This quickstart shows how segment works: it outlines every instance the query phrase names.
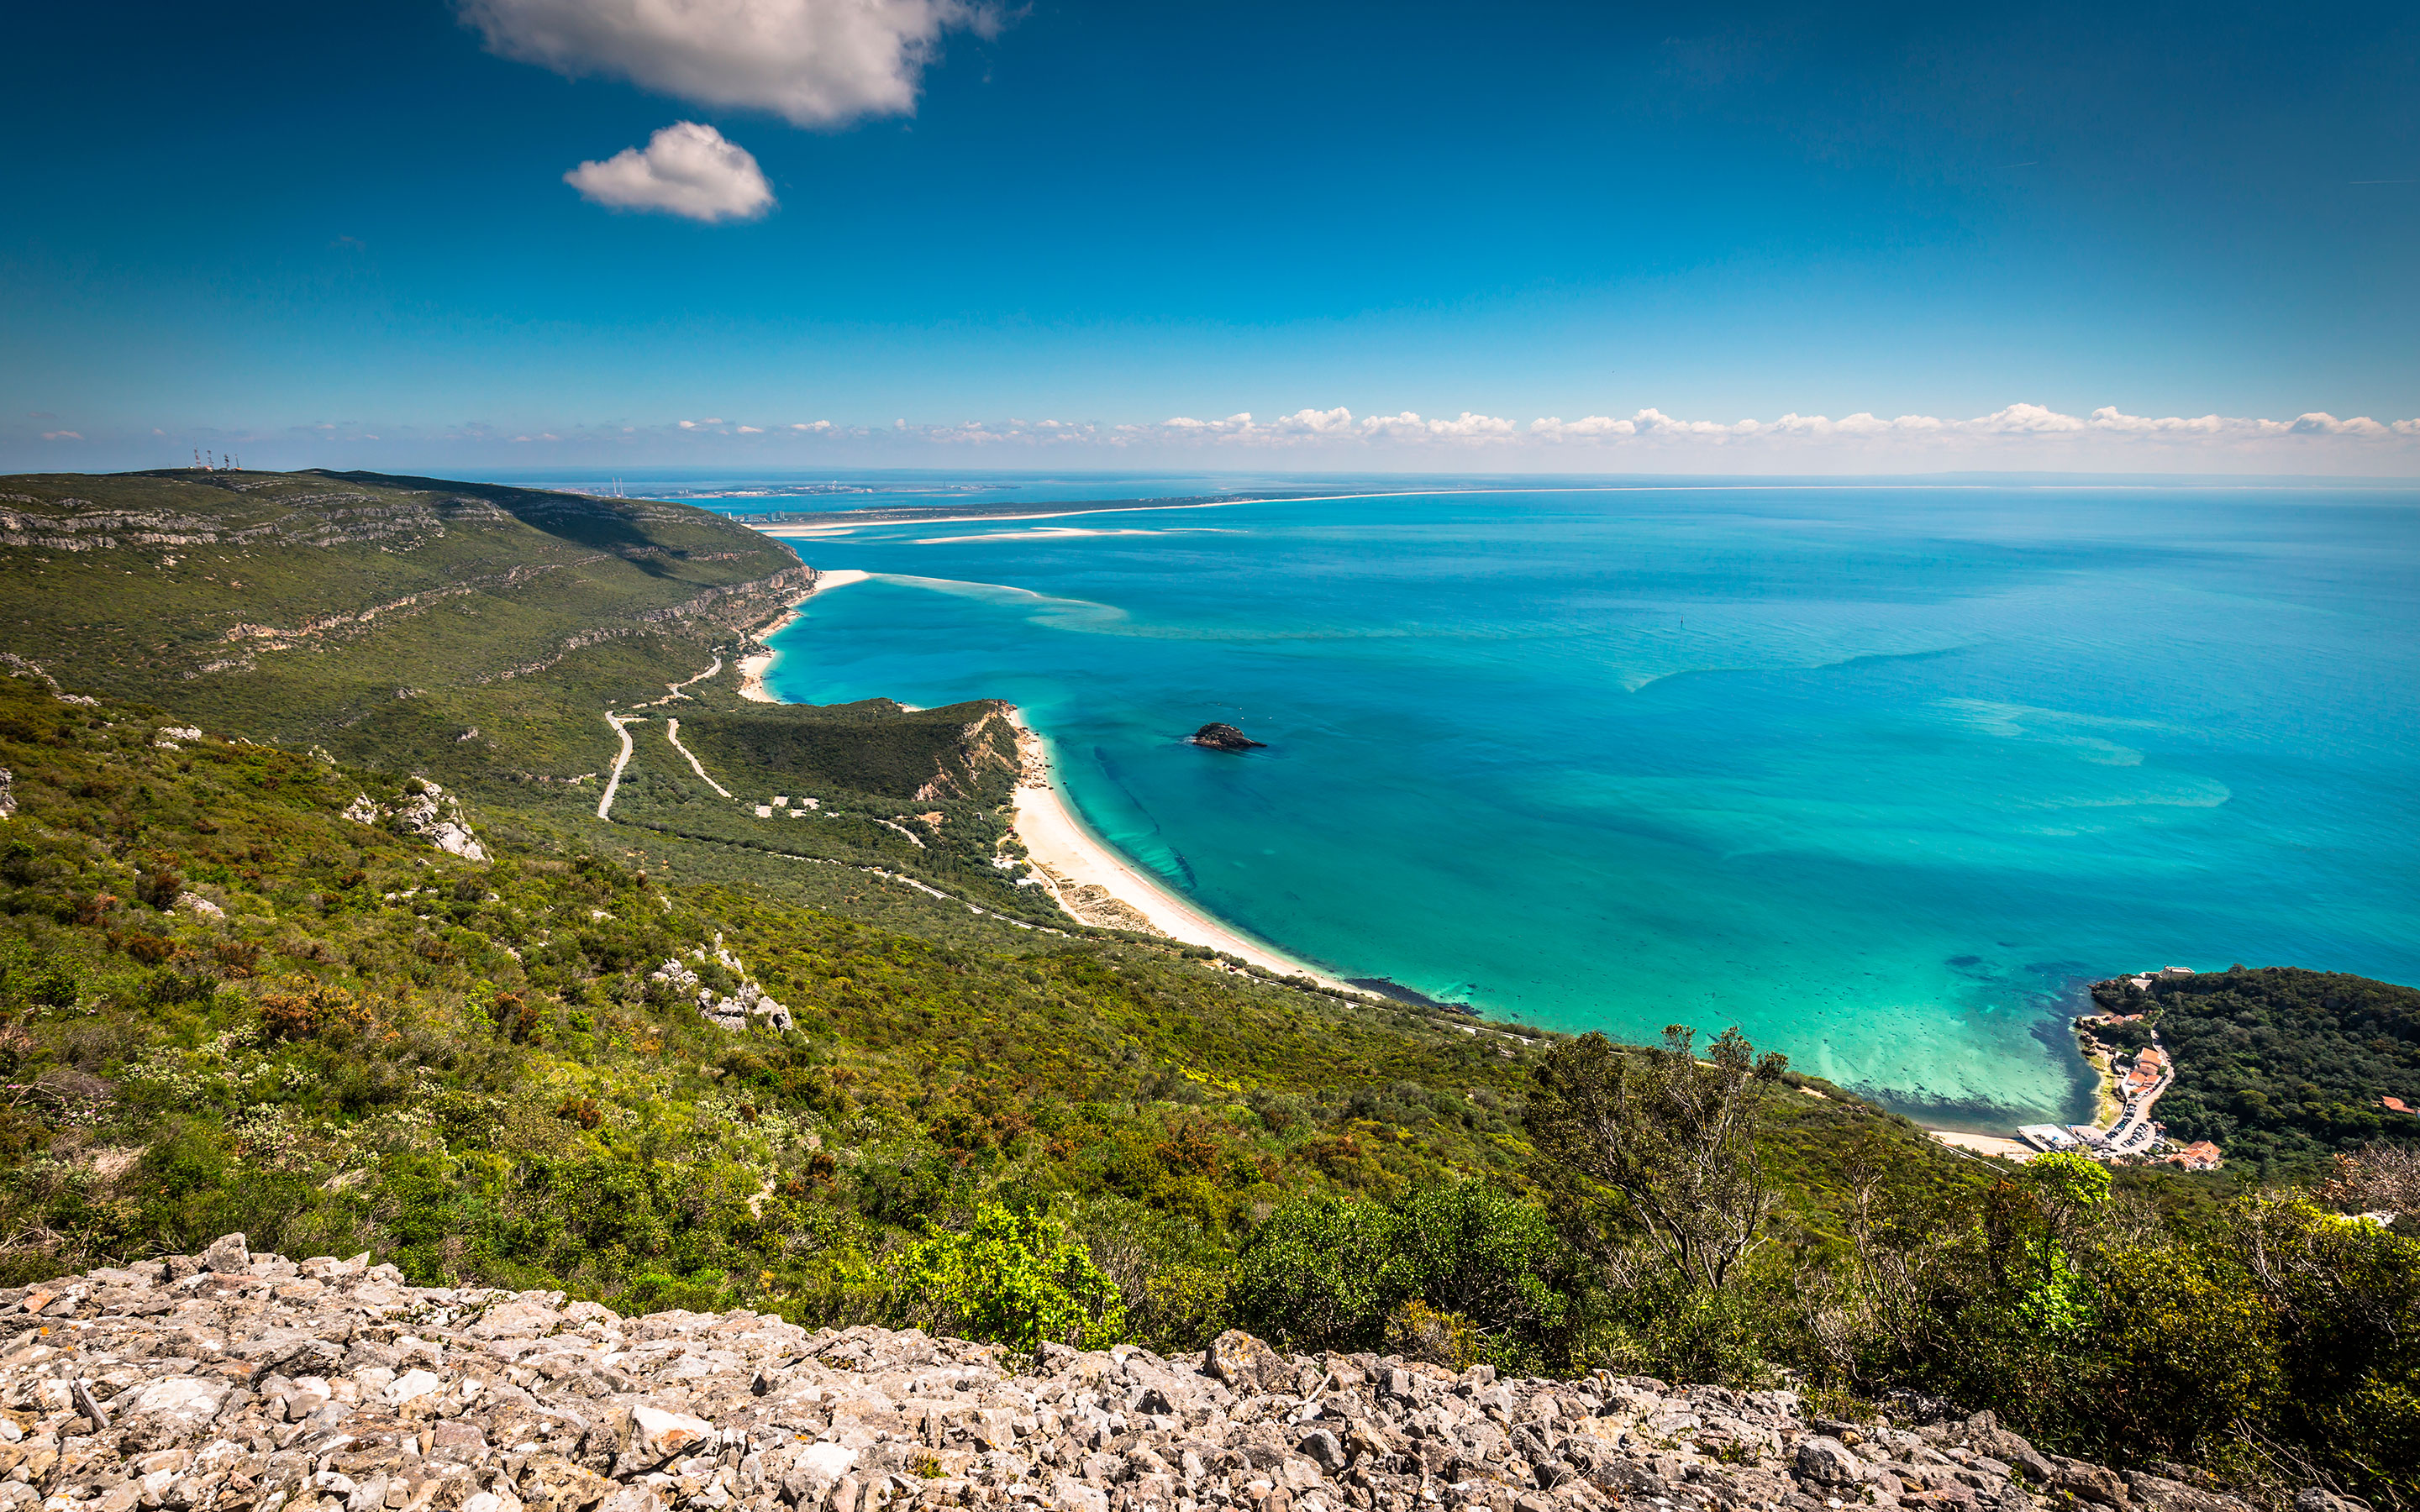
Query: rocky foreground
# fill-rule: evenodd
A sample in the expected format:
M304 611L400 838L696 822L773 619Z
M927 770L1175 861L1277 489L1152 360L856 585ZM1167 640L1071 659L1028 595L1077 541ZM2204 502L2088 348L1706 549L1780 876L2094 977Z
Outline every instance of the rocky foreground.
M668 1313L628 1319L558 1293L410 1288L391 1265L251 1255L236 1234L197 1256L96 1272L0 1295L0 1511L191 1512L634 1512L734 1506L842 1512L1029 1504L1077 1512L1249 1507L1255 1512L1585 1512L1627 1504L1667 1512L1814 1512L1853 1505L2025 1512L2079 1502L2154 1512L2246 1512L2244 1504L2171 1480L2045 1456L1984 1415L1893 1426L1810 1419L1792 1393L1672 1387L1643 1377L1516 1381L1365 1355L1285 1359L1249 1335L1226 1334L1200 1359L1047 1347L1029 1373L1016 1373L994 1347L867 1327L811 1333L766 1315ZM2337 1512L2335 1499L2306 1491L2303 1512Z

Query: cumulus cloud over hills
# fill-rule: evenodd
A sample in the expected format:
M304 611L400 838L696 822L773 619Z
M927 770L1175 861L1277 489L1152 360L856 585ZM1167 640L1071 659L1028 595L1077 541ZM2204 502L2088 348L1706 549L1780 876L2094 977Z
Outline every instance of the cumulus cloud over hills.
M464 0L462 15L499 54L570 74L619 76L652 90L701 104L767 110L799 126L833 126L864 116L912 113L924 64L944 32L955 26L988 31L995 23L991 10L956 0Z
M656 131L644 150L632 147L602 162L584 162L563 177L588 200L616 208L659 211L707 223L758 218L774 207L775 198L754 158L709 126L685 120Z

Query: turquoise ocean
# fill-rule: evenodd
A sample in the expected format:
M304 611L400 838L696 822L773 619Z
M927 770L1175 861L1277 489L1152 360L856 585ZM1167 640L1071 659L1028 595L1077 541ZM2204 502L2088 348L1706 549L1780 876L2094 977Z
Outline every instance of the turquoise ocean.
M2061 1026L2086 980L2146 966L2288 964L2420 982L2420 493L2384 489L1735 485L1439 493L845 529L796 546L812 565L875 575L814 597L777 640L771 688L790 702L1013 700L1050 742L1063 791L1097 835L1211 912L1307 962L1536 1025L1647 1039L1668 1024L1740 1028L1798 1065L1945 1127L2086 1115L2090 1091ZM1022 499L1202 492L1199 479L957 496ZM1182 738L1215 718L1268 744L1241 756L1199 749Z

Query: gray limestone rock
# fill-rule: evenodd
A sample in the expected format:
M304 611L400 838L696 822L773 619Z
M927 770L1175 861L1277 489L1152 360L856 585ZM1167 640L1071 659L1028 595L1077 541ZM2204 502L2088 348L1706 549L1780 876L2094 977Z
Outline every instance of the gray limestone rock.
M1217 1336L1206 1350L1202 1372L1217 1379L1237 1392L1273 1393L1286 1391L1293 1383L1293 1370L1278 1353L1262 1340L1237 1330L1230 1330Z
M0 1358L0 1512L37 1512L54 1492L86 1512L1173 1512L1189 1503L1196 1512L1612 1512L1617 1505L1690 1512L1718 1509L2045 1512L2025 1486L2144 1512L2250 1512L2213 1489L2049 1458L1988 1420L1946 1418L1920 1430L1807 1419L1791 1393L1741 1393L1604 1375L1558 1383L1363 1355L1289 1360L1249 1334L1224 1334L1198 1359L1050 1347L1019 1363L989 1346L871 1327L813 1333L757 1313L617 1315L553 1293L411 1288L393 1267L322 1256L295 1265L229 1236L197 1257L155 1261L0 1293L1 1336L71 1327L74 1350L34 1341ZM2363 1512L2315 1492L2296 1512Z
M1836 1438L1819 1435L1806 1440L1797 1446L1792 1466L1799 1477L1828 1487L1854 1485L1860 1479L1861 1464L1857 1457Z
M200 1270L224 1274L238 1274L249 1272L253 1263L244 1234L236 1233L224 1236L206 1248L198 1258Z

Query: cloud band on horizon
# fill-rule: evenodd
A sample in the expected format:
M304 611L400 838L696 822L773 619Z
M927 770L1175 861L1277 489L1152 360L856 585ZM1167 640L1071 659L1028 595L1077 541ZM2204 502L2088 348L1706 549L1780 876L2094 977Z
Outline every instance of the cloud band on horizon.
M940 443L1131 447L1149 444L1299 448L1329 444L1399 444L1469 447L1602 446L1959 440L2042 441L2092 439L2192 445L2335 439L2420 445L2420 417L2385 424L2366 416L2344 419L2315 410L2286 420L2214 415L2159 418L2129 414L2111 405L2079 417L2020 402L1986 415L1959 419L1910 414L1885 420L1863 411L1837 419L1792 412L1773 421L1746 419L1732 423L1682 420L1648 407L1624 419L1602 416L1540 418L1524 426L1509 419L1465 411L1453 418L1425 418L1414 412L1357 416L1347 408L1300 409L1264 423L1247 411L1209 422L1181 415L1152 424L1015 420L929 425L849 426L824 420L771 427L777 432L828 438L911 437Z
M1692 422L1650 407L1623 417L1542 418L1527 424L1474 412L1429 419L1411 411L1357 416L1348 408L1304 409L1263 422L1247 411L1209 422L1182 416L1146 424L1016 419L940 424L746 421L725 415L649 423L498 425L471 420L440 427L361 420L277 426L125 430L0 427L0 443L39 448L25 455L141 455L161 443L291 448L294 465L318 465L336 447L419 455L436 449L466 464L631 465L694 463L838 466L929 465L949 455L1051 456L1056 467L1091 455L1121 467L1162 459L1199 467L1211 456L1316 466L1583 471L1649 463L1683 471L1776 466L1814 471L1918 471L1972 465L2017 470L2312 471L2396 475L2420 473L2420 418L2390 422L2309 411L2289 420L2223 416L2149 417L2105 406L2081 417L2024 402L1975 418L1785 415L1775 421Z

